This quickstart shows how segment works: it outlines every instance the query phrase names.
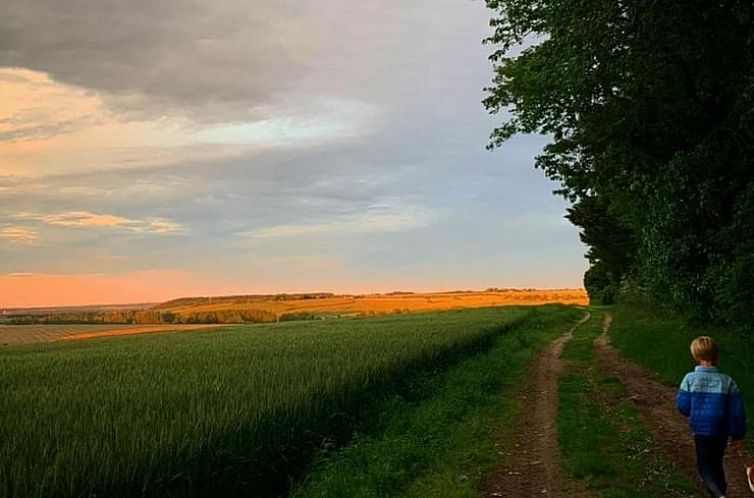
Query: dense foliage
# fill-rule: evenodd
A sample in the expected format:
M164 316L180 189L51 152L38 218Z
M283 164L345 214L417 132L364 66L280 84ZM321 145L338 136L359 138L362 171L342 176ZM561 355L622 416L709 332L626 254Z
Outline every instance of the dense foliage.
M535 164L563 186L559 192L573 202L568 218L582 229L582 239L588 244L590 267L584 281L592 299L605 302L627 295L669 305L693 317L723 319L749 328L754 321L754 6L750 0L663 0L487 0L487 6L494 10L492 43L495 77L484 104L491 113L502 113L504 122L492 132L492 146L498 146L515 133L545 133L553 138Z

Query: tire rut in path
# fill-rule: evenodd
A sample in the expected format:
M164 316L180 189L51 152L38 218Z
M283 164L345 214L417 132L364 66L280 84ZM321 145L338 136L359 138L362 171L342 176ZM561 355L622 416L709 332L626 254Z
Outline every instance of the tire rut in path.
M654 438L669 458L675 462L679 471L687 475L697 486L700 496L706 496L700 485L696 469L694 444L686 419L677 412L675 405L676 389L662 384L653 372L622 357L617 349L610 344L608 333L612 322L612 316L606 312L603 324L603 334L594 341L599 368L604 372L611 373L618 378L636 407L642 420L650 429ZM751 496L745 477L745 464L750 458L726 452L725 465L728 484L728 498Z
M560 356L564 346L571 338L575 330L590 318L592 314L588 313L566 333L550 343L529 368L527 376L529 383L523 390L521 397L522 401L520 420L514 432L507 435L513 438L513 445L503 444L505 457L503 465L490 476L487 482L487 496L506 498L554 497L559 498L568 496L561 491L560 458L557 435L558 378L563 369Z

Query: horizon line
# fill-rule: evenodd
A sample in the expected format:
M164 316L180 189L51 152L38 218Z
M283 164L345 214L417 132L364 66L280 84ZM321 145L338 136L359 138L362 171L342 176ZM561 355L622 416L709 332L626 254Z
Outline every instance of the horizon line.
M287 296L321 294L329 294L334 297L351 296L382 296L401 293L406 294L444 294L457 292L480 293L485 292L508 291L587 291L583 286L581 287L489 287L482 289L463 289L459 288L446 290L420 291L406 290L396 290L381 292L348 292L342 293L327 291L307 291L241 294L193 295L186 295L158 301L93 303L69 305L48 305L12 307L7 307L0 305L0 311L17 310L32 310L97 307L113 307L157 305L181 299L204 299L217 298L248 297L252 296L257 297Z

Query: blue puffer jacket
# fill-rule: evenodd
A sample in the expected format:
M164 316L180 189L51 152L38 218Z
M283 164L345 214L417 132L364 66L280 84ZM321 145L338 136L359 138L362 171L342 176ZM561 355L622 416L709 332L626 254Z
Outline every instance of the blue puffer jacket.
M728 435L736 439L742 439L745 434L745 412L742 399L735 382L728 376L722 373L715 367L697 366L694 371L687 374L682 381L676 397L676 404L679 412L688 417L691 430L695 435L717 436Z

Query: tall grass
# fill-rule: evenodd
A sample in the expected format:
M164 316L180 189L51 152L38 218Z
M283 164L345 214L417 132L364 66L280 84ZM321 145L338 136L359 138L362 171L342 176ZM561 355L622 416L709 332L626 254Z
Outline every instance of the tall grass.
M289 484L286 479L304 465L317 446L331 444L333 434L353 425L354 418L389 386L409 381L416 372L443 368L465 354L487 348L495 337L528 314L525 308L492 308L355 320L240 326L215 331L102 339L73 343L7 347L0 354L0 497L177 496L260 496L281 494Z

